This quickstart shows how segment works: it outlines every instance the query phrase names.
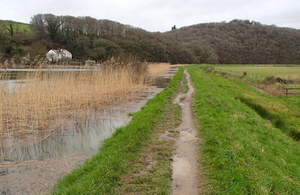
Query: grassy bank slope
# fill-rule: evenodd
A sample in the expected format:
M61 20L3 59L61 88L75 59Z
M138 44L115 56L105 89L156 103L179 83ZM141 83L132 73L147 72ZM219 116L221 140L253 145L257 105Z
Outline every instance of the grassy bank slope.
M235 98L234 90L238 94L240 89L248 86L234 81L214 75L205 73L199 66L187 67L191 75L192 81L196 89L194 107L195 113L195 117L202 141L200 150L201 168L205 184L205 194L300 194L300 148L299 144L280 130L272 125L269 121L264 119L252 109L245 104ZM229 84L232 86L229 91L224 85Z
M223 77L228 77L237 80L243 81L232 84L231 79L224 79L223 82L219 83L219 87L226 88L228 92L232 94L235 98L240 100L256 111L258 113L264 118L269 120L278 128L294 139L298 141L300 140L300 98L291 96L287 97L273 97L269 95L263 94L249 85L253 82L257 82L255 79L251 81L251 79L244 79L243 77L235 76L231 74L227 74ZM266 91L272 91L272 86L269 90L267 86ZM242 67L236 67L242 69L247 67L239 65ZM270 71L272 72L273 67L269 67ZM280 67L289 69L290 67ZM288 73L288 69L284 71ZM227 66L222 67L226 68ZM245 82L249 84L245 84Z
M158 127L159 128L171 118L172 118L174 123L180 118L180 108L177 106L171 108L174 110L170 110L170 106L172 103L172 99L179 89L183 73L181 68L174 77L170 85L155 97L147 102L146 106L142 108L142 110L134 114L131 122L125 127L118 129L110 139L106 140L103 146L98 154L94 156L82 166L69 175L60 180L58 184L54 190L53 194L119 194L124 192L141 190L141 184L138 189L129 189L122 184L126 183L126 178L132 171L135 164L138 164L139 159L145 151L145 147L151 142L153 142L153 138ZM149 191L153 194L167 194L170 190L171 170L168 166L157 163L160 167L155 171L162 174L156 176L156 182L154 186L151 182L151 178L144 182L144 190ZM163 167L167 166L163 172L158 169ZM145 187L146 182L151 184ZM156 147L156 151L161 148Z

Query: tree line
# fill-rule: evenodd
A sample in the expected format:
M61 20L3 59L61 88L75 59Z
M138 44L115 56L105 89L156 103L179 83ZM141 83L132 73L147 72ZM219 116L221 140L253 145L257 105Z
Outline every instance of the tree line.
M151 33L139 28L136 28L129 25L125 25L114 21L106 20L100 20L90 17L57 16L50 14L38 14L32 17L31 22L34 32L38 35L39 41L48 41L48 45L52 45L58 47L65 47L71 51L77 59L92 59L98 61L104 61L115 55L124 54L130 54L136 56L141 60L145 60L151 62L162 62L179 63L183 62L188 63L192 62L193 56L185 46L183 46L172 38L160 33Z
M183 63L187 64L196 63L217 63L246 64L253 63L257 64L264 63L300 63L300 31L295 29L263 25L257 22L246 20L235 20L228 22L199 24L170 31L165 33L154 32L154 33L148 32L142 29L108 20L100 20L90 17L56 16L52 14L37 14L32 17L30 24L23 24L10 21L4 21L0 22L0 60L11 58L20 59L25 55L29 55L33 58L38 55L43 57L47 51L52 48L63 48L69 50L77 61L90 59L102 62L114 56L123 54L135 56L142 61L155 62Z

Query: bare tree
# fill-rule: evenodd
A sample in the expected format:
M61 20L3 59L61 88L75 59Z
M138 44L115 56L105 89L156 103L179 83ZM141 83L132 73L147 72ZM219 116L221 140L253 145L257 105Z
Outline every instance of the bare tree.
M45 27L45 23L43 14L38 14L36 15L31 18L31 22L30 22L35 30L36 30L38 36L40 40L44 38L45 38L46 32Z
M84 29L85 27L85 31L88 36L93 36L97 35L97 20L94 18L88 17L84 17L83 19L85 24Z

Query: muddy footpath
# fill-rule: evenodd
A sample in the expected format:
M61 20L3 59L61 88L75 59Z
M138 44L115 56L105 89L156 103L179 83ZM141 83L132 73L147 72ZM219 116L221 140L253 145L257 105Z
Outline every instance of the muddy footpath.
M180 94L175 98L174 103L179 104L182 109L182 122L180 126L174 129L179 132L179 138L175 140L175 144L176 150L173 157L172 170L173 168L172 183L172 195L195 195L201 193L201 181L198 167L199 149L200 139L198 136L198 131L195 124L192 106L193 95L194 93L194 88L191 82L189 72L185 69L184 73L185 73L187 80L187 84L189 89L187 93Z

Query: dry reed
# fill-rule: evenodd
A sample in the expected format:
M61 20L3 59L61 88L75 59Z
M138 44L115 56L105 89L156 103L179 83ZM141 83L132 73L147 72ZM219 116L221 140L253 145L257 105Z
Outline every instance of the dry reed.
M148 65L149 69L149 74L154 75L162 74L166 74L169 70L171 66L170 64L166 63L159 63L155 64L150 64Z
M114 61L110 61L103 66L100 70L89 71L56 73L52 72L36 72L27 75L25 83L20 83L19 87L10 92L3 84L0 93L0 138L3 138L13 132L20 135L38 133L43 133L46 135L63 126L67 120L71 120L77 122L84 119L97 109L114 104L121 101L125 101L133 96L141 90L145 88L148 80L147 66L142 63L126 62L121 66L117 65Z

